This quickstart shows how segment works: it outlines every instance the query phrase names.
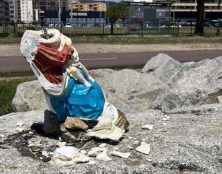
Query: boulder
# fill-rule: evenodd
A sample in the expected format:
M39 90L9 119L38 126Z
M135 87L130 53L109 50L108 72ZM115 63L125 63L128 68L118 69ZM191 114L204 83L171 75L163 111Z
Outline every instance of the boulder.
M14 97L12 101L12 105L16 112L17 111L23 111L36 110L40 109L43 110L48 108L46 103L42 88L40 86L37 80L33 81L31 81L22 83L18 85L15 96Z
M97 70L91 70L90 73L100 84L104 90L107 98L109 102L113 104L119 108L124 109L128 108L129 109L139 110L141 111L148 108L149 106L163 90L167 89L168 85L156 78L151 75L147 74L141 73L135 70L126 69L124 70L116 71L108 69L101 69ZM25 111L39 109L46 109L47 107L43 92L37 81L27 82L23 83L18 86L16 94L13 100L12 104L16 109L16 111ZM144 105L139 105L141 101Z
M196 63L196 65L190 64L193 67L187 68L180 72L181 75L179 79L173 84L171 88L163 93L152 103L151 108L160 109L164 111L175 109L186 106L198 105L202 104L211 103L218 103L217 97L221 95L222 91L221 92L222 82L222 57L219 57L212 60L205 60L201 62Z
M42 122L44 118L44 111L35 111L12 113L0 117L0 124L5 126L0 127L0 132L4 135L0 139L0 163L1 173L12 173L25 174L38 172L39 174L44 173L59 173L63 174L70 173L111 173L119 174L123 173L130 174L136 173L165 174L186 173L205 174L209 173L214 174L222 173L222 161L221 157L222 147L222 141L221 126L222 122L221 115L221 106L219 109L211 110L203 114L198 115L190 113L175 113L166 115L171 118L166 122L162 120L165 116L161 111L155 110L147 110L143 112L125 112L130 122L129 131L125 133L123 139L117 144L108 143L106 147L108 156L111 157L110 154L114 149L119 149L125 153L129 153L132 155L127 159L116 157L112 157L112 161L101 161L93 157L94 163L74 164L67 166L58 166L49 162L52 156L50 155L57 149L56 144L60 143L59 138L54 138L40 135L30 128L33 123ZM70 143L66 146L71 146L88 152L93 148L97 147L100 142L92 140ZM136 151L136 148L143 142L150 144L150 151L148 155ZM152 123L155 127L149 131L141 129L144 123ZM22 120L23 124L24 130L16 130L17 122ZM48 154L47 158L41 154Z
M172 58L169 55L161 53L151 58L145 65L142 69L141 71L144 73L150 74L162 81L170 85L171 84L179 78L180 72L183 68L183 64L176 60Z
M161 93L168 88L168 85L153 76L149 74L141 73L135 70L127 69L123 69L125 70L115 71L108 76L105 76L102 81L100 80L99 82L103 88L105 92L108 101L123 110L127 108L127 109L131 109L139 111L146 110L149 106L156 98Z

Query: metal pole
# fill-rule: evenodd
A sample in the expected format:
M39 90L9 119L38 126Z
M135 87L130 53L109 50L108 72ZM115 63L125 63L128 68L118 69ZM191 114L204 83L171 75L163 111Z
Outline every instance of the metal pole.
M60 0L58 0L59 6L58 14L59 18L59 23L60 29L62 25L61 24L61 7Z

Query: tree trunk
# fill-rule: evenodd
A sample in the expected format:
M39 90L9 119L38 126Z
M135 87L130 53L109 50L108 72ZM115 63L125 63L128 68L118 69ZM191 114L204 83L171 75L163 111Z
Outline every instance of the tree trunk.
M197 16L196 21L195 34L200 35L198 36L203 36L204 34L204 15L205 13L204 0L197 0Z
M114 33L114 21L112 20L110 20L111 27L110 30L111 28L110 32L112 36Z

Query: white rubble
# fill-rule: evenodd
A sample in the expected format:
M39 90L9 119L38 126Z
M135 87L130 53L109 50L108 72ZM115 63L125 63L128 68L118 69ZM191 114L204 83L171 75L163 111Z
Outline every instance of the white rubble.
M93 148L86 154L90 157L95 157L107 149L104 147L95 147Z
M105 161L111 161L112 160L107 154L108 150L107 149L105 150L96 156L97 161L98 160Z
M144 142L142 142L141 145L136 148L136 151L140 152L147 155L150 153L150 144L148 144Z
M129 157L131 154L129 152L125 153L117 151L113 151L109 153L114 156L116 156L121 158L125 158L125 159L129 158Z
M99 139L109 139L115 141L119 141L120 139L123 135L125 131L125 130L120 128L116 126L112 126L114 127L111 129L107 129L95 131L91 130L86 134L91 137L95 137Z
M53 158L59 159L63 161L71 161L73 158L78 152L78 151L75 147L71 146L66 146L58 148L54 151Z
M146 129L151 130L153 129L153 124L147 124L143 126L142 125L142 129Z

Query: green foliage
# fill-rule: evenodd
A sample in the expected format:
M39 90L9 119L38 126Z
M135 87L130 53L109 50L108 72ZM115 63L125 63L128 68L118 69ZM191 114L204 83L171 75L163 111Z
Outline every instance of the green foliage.
M12 100L15 94L16 90L18 84L23 82L28 80L26 79L22 78L24 79L8 80L1 80L0 83L0 115L3 115L14 111L11 105Z
M118 19L122 19L126 18L126 10L127 4L123 2L120 2L118 3L113 4L108 8L107 13L107 17L114 22L118 20Z

